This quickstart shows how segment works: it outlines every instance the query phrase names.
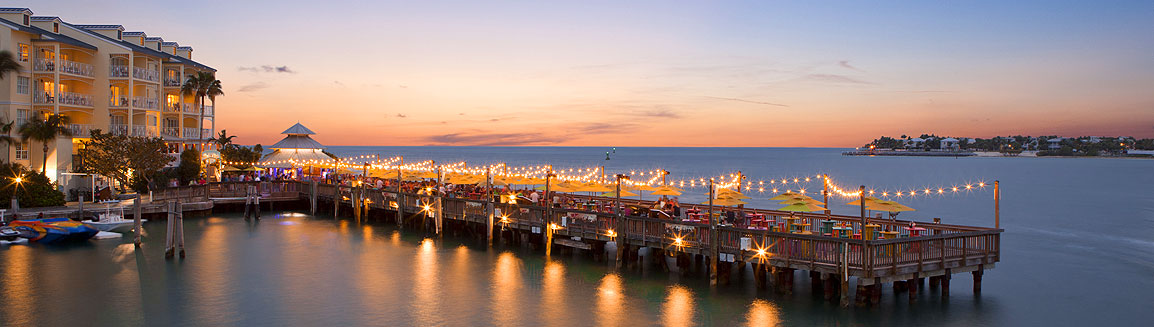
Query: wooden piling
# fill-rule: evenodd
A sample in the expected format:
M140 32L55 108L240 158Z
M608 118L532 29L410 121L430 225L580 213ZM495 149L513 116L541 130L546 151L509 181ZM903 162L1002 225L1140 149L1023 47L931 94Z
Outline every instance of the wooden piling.
M911 303L916 301L917 295L918 287L920 283L918 283L916 278L907 280L906 285L907 283L908 298Z
M951 273L951 269L946 269L945 275L941 276L940 280L941 290L941 295L943 299L947 299L949 295L950 287L950 280L952 276Z
M134 230L135 235L134 238L134 244L138 247L141 243L142 225L141 218L142 212L140 195L138 193L133 199Z
M980 266L979 269L972 272L973 280L973 293L976 295L981 293L981 286L983 271Z
M314 179L310 184L310 215L315 215L317 211L318 191L318 182Z

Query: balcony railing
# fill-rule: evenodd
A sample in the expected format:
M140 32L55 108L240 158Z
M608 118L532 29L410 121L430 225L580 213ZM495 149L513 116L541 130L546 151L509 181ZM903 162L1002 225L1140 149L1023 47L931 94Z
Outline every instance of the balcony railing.
M165 106L165 111L178 112L180 112L182 104L178 103L170 103Z
M167 87L181 87L183 82L179 79L166 78L164 80L164 86Z
M127 108L129 105L129 99L126 97L110 97L109 102L109 108Z
M206 139L211 138L213 137L211 129L203 128L201 130L201 138Z
M137 126L133 125L132 128L132 136L145 137L158 137L158 132L156 128L140 125L142 126Z
M184 105L183 103L183 112L187 114L198 114L199 112L199 108L194 104L189 103L185 103Z
M70 130L73 137L88 137L91 129L92 125L86 124L70 124Z
M159 71L138 67L133 67L132 72L133 78L138 79L155 82L159 82Z
M206 116L214 116L214 106L205 106L203 115Z
M132 105L134 108L153 109L158 109L159 99L146 97L140 96L142 97L133 97L132 101Z
M94 70L92 65L88 64L65 60L43 59L36 59L34 66L34 71L45 72L53 72L59 69L59 72L68 74L91 77L94 77Z
M185 127L183 130L183 136L184 138L193 139L198 139L203 137L201 134L201 129L199 128L193 128Z
M59 92L55 95L51 95L46 92L40 91L39 90L34 93L33 102L35 104L54 104L58 103L62 105L79 106L92 107L94 103L92 95L72 92Z
M124 124L110 124L110 128L109 133L116 135L127 135L128 133L128 125Z
M161 131L161 133L164 137L179 138L180 136L180 128L178 127L164 127Z
M110 65L110 77L119 78L125 78L129 77L129 73L130 71L129 66L117 65Z

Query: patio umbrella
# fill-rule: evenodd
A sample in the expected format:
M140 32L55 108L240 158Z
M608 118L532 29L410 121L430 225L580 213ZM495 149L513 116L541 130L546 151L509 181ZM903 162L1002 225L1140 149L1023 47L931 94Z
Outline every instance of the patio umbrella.
M369 175L370 177L381 178L385 178L387 179L392 178L396 178L397 174L397 170L370 170Z
M593 192L610 192L615 191L607 186L593 182L588 183L584 184L576 191Z
M867 202L866 209L878 211L892 212L916 211L916 209L903 205L894 201L882 200L877 200L872 206Z
M785 211L810 212L813 211L822 211L826 210L826 208L810 203L802 201L790 203L786 206L778 209L778 210Z
M657 188L644 184L637 184L633 185L623 186L623 189L627 189L637 191L653 191L657 189Z
M622 197L637 196L638 194L633 193L627 190L622 189L620 196ZM618 195L614 192L607 192L609 193L604 193L600 196L607 197L615 197Z
M867 208L873 204L879 201L885 201L874 197L866 197L864 198ZM858 199L850 202L846 203L847 205L860 206L862 200Z
M797 195L799 196L792 197L779 203L784 204L791 204L795 202L804 202L820 206L824 205L825 203L807 196L803 195Z
M804 196L804 195L790 191L786 192L769 199L770 200L776 201L780 201L787 200L793 197L801 195Z
M654 189L650 194L657 195L663 195L680 196L683 192L671 186L662 186Z
M746 202L740 200L735 198L718 198L713 201L713 205L718 206L734 206L742 204L746 204ZM706 201L701 204L709 204L709 201Z
M746 199L750 199L750 197L740 193L740 192L729 189L718 189L716 192L716 198L725 198ZM708 196L708 193L702 194Z
M359 174L359 172L353 171L347 168L345 168L341 167L343 168L339 168L334 172L337 174Z

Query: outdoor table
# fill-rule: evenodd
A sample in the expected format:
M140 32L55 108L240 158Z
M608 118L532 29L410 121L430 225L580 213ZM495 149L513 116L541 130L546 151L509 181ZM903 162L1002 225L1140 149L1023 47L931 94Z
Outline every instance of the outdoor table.
M927 229L920 227L912 227L907 229L910 231L910 237L916 237L920 235L920 232L924 231ZM913 251L920 251L920 243L914 243L910 244L910 250Z
M786 227L790 232L794 231L795 221L801 220L801 218L793 217L786 217L788 218L784 218L788 221L786 223Z
M892 239L897 238L899 233L895 231L882 231L880 233L883 239ZM887 255L894 255L893 249L893 245L887 245L880 249L878 254Z
M833 227L833 229L836 233L838 238L848 238L850 233L852 232L852 227L845 227L840 226L836 227Z
M837 221L833 220L822 220L819 222L823 225L820 228L820 232L824 234L832 234L833 228Z
M799 223L795 225L798 226L798 230L807 231L808 231L808 227L812 225L808 223Z
M868 240L874 240L878 239L878 235L881 226L876 224L868 224L864 226L866 238Z

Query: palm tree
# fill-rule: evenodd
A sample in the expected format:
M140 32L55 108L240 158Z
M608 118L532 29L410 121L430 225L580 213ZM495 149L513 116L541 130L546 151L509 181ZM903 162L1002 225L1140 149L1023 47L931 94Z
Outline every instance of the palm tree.
M55 141L59 136L71 137L72 133L69 127L70 123L70 117L58 114L53 114L44 119L35 117L19 127L19 133L23 141L33 140L43 143L43 159L42 174L46 174L47 159L50 142Z
M6 74L18 72L22 69L22 65L16 60L13 54L10 51L4 50L0 52L0 79L3 79Z
M218 149L222 149L226 146L232 143L232 140L237 136L233 135L227 135L227 130L221 130L217 138L214 139L218 146Z
M215 97L223 94L220 81L215 78L215 74L211 72L198 72L197 74L189 75L185 82L181 88L181 93L186 96L191 95L197 98L200 105L200 114L202 118L205 111L205 103L204 98L207 97L212 101L215 107Z
M0 136L0 143L3 143L9 147L17 142L15 138L10 135L14 126L14 120L6 123L0 123L0 133L3 133ZM6 151L6 158L5 162L11 162L10 156L11 156L10 151Z

